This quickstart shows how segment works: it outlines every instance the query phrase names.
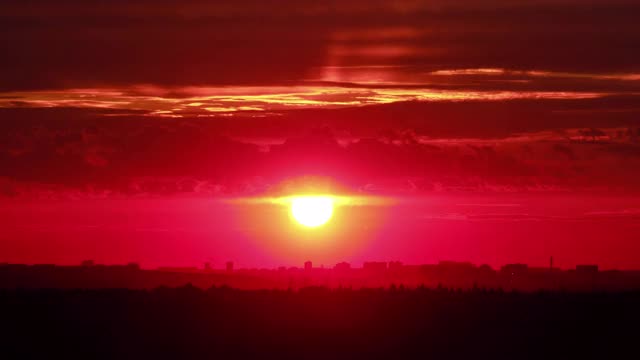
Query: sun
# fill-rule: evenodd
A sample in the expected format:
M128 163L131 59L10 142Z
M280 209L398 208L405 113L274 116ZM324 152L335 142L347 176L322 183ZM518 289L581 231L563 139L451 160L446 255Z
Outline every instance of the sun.
M334 205L334 201L332 197L328 196L299 196L293 198L291 202L291 213L294 219L303 226L310 227L317 227L323 225L329 221L333 215Z

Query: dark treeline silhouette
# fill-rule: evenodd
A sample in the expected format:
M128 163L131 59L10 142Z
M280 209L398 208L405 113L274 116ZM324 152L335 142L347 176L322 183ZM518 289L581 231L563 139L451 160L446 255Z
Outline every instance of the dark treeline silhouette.
M227 287L198 288L190 285L177 288L160 288L149 290L104 289L100 290L44 289L0 290L1 356L6 359L31 358L106 358L129 359L174 358L326 359L411 358L484 359L559 358L617 358L637 352L640 292L518 292L477 289L467 291L420 287L413 289L397 286L384 289L330 289L322 287L310 287L297 290L238 290Z
M135 263L124 265L97 265L89 260L78 266L0 264L0 288L10 289L21 288L75 288L94 289L113 288L150 289L161 286L179 287L189 283L201 288L226 285L234 288L250 290L261 289L296 289L312 286L322 286L330 288L347 287L355 288L388 287L394 284L412 288L423 286L434 288L440 286L463 289L484 288L525 291L552 290L581 291L617 291L640 290L640 271L599 270L597 265L578 265L573 269L563 270L552 267L530 267L525 264L507 264L496 270L486 265L477 266L468 262L442 261L438 264L406 265L396 261L388 262L365 262L361 268L355 268L344 262L336 264L333 268L319 268L307 261L303 268L251 269L234 269L232 262L225 263L225 269L214 269L208 263L201 269L195 267L142 269Z

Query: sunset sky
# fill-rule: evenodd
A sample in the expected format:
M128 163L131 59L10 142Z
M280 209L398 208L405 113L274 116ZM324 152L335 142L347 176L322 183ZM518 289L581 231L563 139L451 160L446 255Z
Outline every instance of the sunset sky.
M372 0L298 1L110 0L2 0L0 10L0 262L76 264L88 258L103 263L139 262L142 266L222 264L231 259L240 267L300 266L307 259L329 267L340 261L397 260L412 264L459 260L495 266L518 261L544 267L552 255L559 267L595 262L605 268L640 269L640 2L621 0L533 0L523 3L505 0ZM337 207L330 222L316 229L304 228L292 221L287 204L276 199L303 193L324 193L350 199Z

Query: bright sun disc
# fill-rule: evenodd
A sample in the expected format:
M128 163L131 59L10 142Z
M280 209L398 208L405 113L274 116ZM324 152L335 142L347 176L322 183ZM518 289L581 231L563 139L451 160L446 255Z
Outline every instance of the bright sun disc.
M302 196L292 198L291 213L295 220L302 225L309 227L317 227L322 225L329 221L333 214L334 202L332 198L328 196Z

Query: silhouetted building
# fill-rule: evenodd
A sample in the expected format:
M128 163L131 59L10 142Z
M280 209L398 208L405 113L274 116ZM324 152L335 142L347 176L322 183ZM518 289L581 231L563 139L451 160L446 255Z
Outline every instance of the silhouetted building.
M489 273L493 272L493 270L490 265L484 264L483 264L478 267L478 269L479 271L485 273Z
M233 272L234 268L234 264L233 261L230 261L226 262L226 271L229 272Z
M158 271L167 272L171 272L184 273L182 272L191 273L197 272L200 270L196 267L160 267L159 266Z
M86 267L90 267L95 265L94 261L92 260L85 260L81 262L81 266Z
M444 260L446 261L439 261L438 265L437 265L440 269L455 270L471 270L475 268L475 265L470 262L448 261Z
M210 262L205 262L204 266L204 270L209 271L211 270L211 266Z
M33 267L31 268L41 271L49 271L57 269L55 264L35 264L31 266Z
M340 271L347 271L351 269L351 265L349 263L345 262L339 262L341 263L337 263L334 267L335 270Z
M311 270L312 268L312 262L310 261L306 261L304 264L304 269L307 270Z
M385 262L364 262L363 265L363 270L370 272L382 272L386 271L387 267L387 263Z
M397 272L403 269L403 263L399 261L390 261L388 264L388 269L391 271Z
M598 265L576 265L576 272L582 274L590 274L597 273L599 270Z
M516 264L508 264L501 267L501 272L513 276L526 274L528 271L528 265L526 264L514 263Z
M475 265L469 262L447 261L441 261L437 264L436 269L438 276L443 276L449 278L454 278L458 280L475 272L476 268Z

